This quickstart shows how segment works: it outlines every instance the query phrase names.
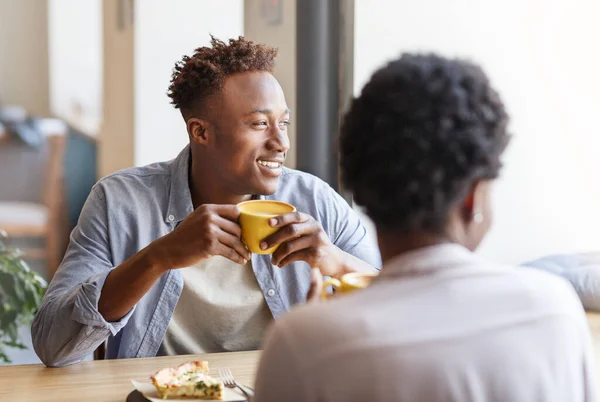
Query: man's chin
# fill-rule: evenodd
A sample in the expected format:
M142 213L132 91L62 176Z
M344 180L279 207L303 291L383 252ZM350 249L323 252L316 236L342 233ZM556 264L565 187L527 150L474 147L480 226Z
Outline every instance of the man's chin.
M254 189L253 194L258 195L264 196L268 196L272 195L276 193L279 187L279 179L274 179L276 180L270 180L267 182L263 181L263 182L256 186L254 186Z

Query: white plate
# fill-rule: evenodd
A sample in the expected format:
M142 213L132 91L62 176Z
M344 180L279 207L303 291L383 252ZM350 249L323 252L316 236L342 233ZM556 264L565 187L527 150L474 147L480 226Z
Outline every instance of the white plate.
M131 382L137 391L141 393L144 397L150 401L155 402L164 402L165 400L159 397L155 387L152 383L148 382L140 382L132 380ZM240 402L244 402L247 400L240 391L236 389L232 389L225 387L224 389L222 401ZM170 398L167 400L180 400L188 402L205 402L206 400L195 399L187 398Z

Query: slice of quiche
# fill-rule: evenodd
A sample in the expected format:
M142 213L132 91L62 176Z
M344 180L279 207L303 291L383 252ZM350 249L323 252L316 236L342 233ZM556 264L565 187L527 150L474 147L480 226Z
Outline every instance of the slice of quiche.
M175 368L165 368L160 370L150 378L156 388L159 395L162 399L172 398L191 397L199 399L211 400L222 400L224 386L222 381L212 378L208 373L208 362L204 361L193 361L181 365Z

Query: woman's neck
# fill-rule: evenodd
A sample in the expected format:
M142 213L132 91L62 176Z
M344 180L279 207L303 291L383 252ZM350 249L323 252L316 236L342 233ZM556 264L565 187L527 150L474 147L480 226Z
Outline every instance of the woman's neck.
M451 243L450 239L443 235L419 232L420 233L400 233L378 232L378 242L381 253L383 264L395 257L402 254L422 248L437 245Z

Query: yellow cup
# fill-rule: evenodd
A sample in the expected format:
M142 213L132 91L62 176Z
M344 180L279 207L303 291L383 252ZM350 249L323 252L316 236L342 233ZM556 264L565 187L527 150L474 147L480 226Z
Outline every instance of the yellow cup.
M276 251L278 245L269 249L265 250L260 249L260 242L280 229L274 228L269 225L269 219L282 215L296 211L295 207L289 204L283 202L270 200L253 200L242 202L237 205L240 211L239 221L242 231L242 240L251 252L257 254L271 254Z
M328 286L333 286L338 293L350 293L368 287L372 280L377 277L377 273L371 273L355 272L343 275L339 280L335 278L331 278L323 282L322 295L323 299L327 298L326 290Z

